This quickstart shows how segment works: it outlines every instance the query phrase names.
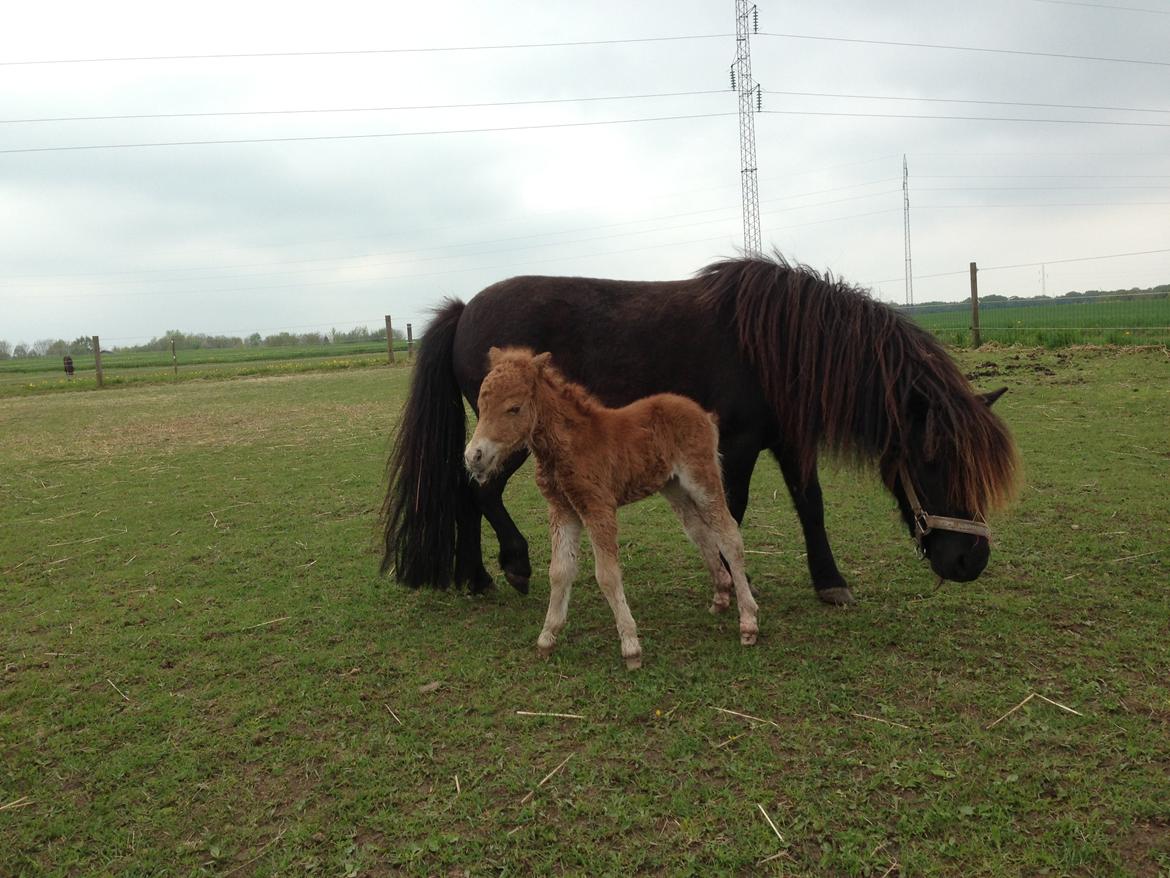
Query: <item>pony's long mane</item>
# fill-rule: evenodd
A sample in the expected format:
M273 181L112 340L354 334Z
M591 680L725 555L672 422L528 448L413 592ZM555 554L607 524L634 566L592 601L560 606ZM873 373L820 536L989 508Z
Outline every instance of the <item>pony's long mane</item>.
M900 465L923 457L940 462L949 474L949 502L977 516L1006 502L1012 494L1017 466L1016 448L1004 424L977 395L937 339L892 307L873 299L868 292L774 254L771 258L745 258L715 262L698 272L702 302L735 327L742 351L757 370L761 384L779 420L785 439L798 453L806 478L815 470L818 446L853 460L876 460L885 483L892 486ZM908 434L914 413L926 413L924 447L911 449Z

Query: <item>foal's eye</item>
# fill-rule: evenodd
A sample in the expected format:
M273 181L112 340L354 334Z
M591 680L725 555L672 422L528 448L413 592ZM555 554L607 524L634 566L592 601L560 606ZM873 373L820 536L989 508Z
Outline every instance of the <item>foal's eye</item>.
M519 413L520 409L520 405L516 405L507 409L507 414L514 415Z

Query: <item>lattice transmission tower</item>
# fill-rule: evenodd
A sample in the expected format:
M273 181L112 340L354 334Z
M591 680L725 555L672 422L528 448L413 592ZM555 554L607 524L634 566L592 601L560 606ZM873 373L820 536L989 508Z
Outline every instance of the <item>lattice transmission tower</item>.
M731 86L738 93L744 238L743 247L746 256L759 256L761 252L761 240L754 118L754 114L762 108L762 93L752 77L750 52L750 35L758 32L758 8L746 0L736 0L736 28L737 48L735 61L731 68Z
M914 306L911 246L910 219L910 203L908 183L908 165L905 153L903 159L904 226L905 276L905 305Z

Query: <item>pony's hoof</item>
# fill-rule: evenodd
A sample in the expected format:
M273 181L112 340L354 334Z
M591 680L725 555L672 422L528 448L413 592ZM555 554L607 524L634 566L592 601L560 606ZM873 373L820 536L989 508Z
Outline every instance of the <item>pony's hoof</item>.
M626 668L631 671L639 669L642 667L642 657L640 653L638 654L624 657Z
M816 594L818 599L823 603L836 606L846 606L854 603L855 599L850 589L846 586L837 586L817 590Z
M758 637L758 630L741 630L741 644L745 646L755 645Z
M724 612L730 608L730 600L725 601L715 600L709 608L709 612L713 615L717 615Z
M537 652L540 658L546 660L550 658L554 650L555 644L551 644L547 646L542 645L538 643L537 646Z
M509 584L521 594L526 595L529 593L529 587L530 577L504 570L505 577Z
M481 595L491 590L495 584L494 580L484 570L468 582L468 590L471 595Z

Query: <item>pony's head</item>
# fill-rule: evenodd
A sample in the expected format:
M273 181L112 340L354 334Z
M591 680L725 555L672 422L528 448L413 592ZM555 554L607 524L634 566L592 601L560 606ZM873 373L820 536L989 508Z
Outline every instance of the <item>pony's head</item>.
M529 349L491 347L488 356L489 371L481 385L477 405L479 419L474 433L465 450L464 459L468 471L474 479L482 483L491 478L511 455L529 442L536 424L536 395L538 383L552 356L547 352L536 355Z
M944 579L962 582L974 581L987 565L990 555L990 534L985 515L1009 498L1015 466L1015 451L1009 435L989 408L1005 392L1005 388L988 394L963 394L961 399L915 399L910 406L903 442L883 464L886 481L897 499L901 514L921 556L927 558L934 573Z
M774 257L730 260L710 265L700 273L703 300L724 320L734 320L742 352L755 366L782 433L806 483L815 475L820 448L860 462L877 461L884 481L897 500L907 527L939 577L970 582L983 571L990 555L984 516L1010 499L1018 466L1017 452L1006 426L989 408L999 394L977 395L941 343L907 316L861 289L803 266L793 266L777 253Z

